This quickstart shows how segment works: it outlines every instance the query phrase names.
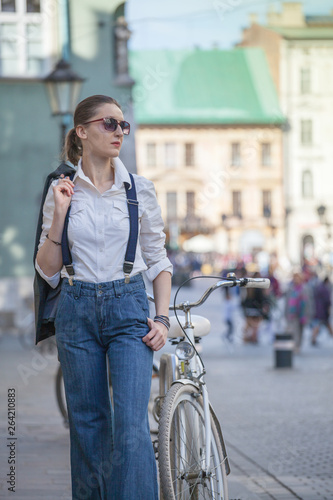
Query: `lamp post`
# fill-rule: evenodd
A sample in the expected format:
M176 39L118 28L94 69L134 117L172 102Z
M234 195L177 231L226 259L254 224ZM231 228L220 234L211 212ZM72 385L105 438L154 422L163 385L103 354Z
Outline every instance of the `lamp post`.
M222 227L223 225L227 233L227 245L228 255L231 254L231 238L230 231L231 229L228 222L228 218L231 217L225 214L223 214L221 215L222 223Z
M44 79L48 92L53 116L61 116L61 149L64 144L68 119L73 113L78 100L82 84L84 80L73 71L69 63L61 59L56 65L54 70Z

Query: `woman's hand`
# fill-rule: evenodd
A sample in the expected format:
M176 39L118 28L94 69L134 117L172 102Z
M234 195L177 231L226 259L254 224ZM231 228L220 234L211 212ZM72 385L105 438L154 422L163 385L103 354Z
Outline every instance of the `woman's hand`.
M69 177L64 178L63 173L59 179L58 184L53 187L54 198L55 206L55 210L61 213L66 213L69 206L71 202L72 195L74 194L74 184Z
M158 351L165 345L167 338L168 330L165 325L159 322L155 322L150 318L148 318L148 325L151 331L143 338L143 342L154 351Z

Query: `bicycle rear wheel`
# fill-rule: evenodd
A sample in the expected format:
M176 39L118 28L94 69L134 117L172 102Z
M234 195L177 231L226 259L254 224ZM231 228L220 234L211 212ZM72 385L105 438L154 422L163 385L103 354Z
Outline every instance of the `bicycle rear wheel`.
M68 427L68 417L66 400L65 395L65 391L62 372L61 366L59 364L58 370L56 374L56 396L59 409L63 417L65 426Z
M203 401L197 388L191 385L184 385L176 382L169 390L162 405L160 418L158 444L160 481L163 498L169 500L203 500L207 499L218 500L227 500L228 496L226 472L222 448L218 431L212 417L211 420L211 435L210 470L206 470L206 456L205 427Z

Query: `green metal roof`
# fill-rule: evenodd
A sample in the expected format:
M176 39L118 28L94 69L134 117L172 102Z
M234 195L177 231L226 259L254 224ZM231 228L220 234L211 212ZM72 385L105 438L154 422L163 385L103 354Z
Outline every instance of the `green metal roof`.
M130 53L130 72L136 83L133 90L135 116L138 124L242 124L282 124L285 120L279 106L277 94L268 67L264 52L258 48L239 48L231 50L215 50L145 51L134 51Z
M304 40L309 39L314 40L333 39L333 27L321 27L309 25L303 28L295 28L273 27L269 26L268 28L274 31L279 34L283 37L287 39L300 39Z

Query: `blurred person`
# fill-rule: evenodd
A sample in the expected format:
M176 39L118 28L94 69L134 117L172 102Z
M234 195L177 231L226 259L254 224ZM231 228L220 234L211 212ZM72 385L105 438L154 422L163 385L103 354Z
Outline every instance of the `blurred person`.
M43 212L43 228L35 265L38 272L54 289L62 278L60 301L55 319L56 341L64 380L70 427L72 498L88 498L92 500L127 500L136 498L158 500L156 463L149 430L148 409L152 371L153 353L164 346L167 336L172 267L164 249L165 237L153 183L138 175L133 176L139 205L139 232L133 269L125 279L123 264L129 236L129 217L125 185L130 187L133 183L126 168L118 158L124 135L129 133L130 125L125 121L119 103L110 97L99 95L86 98L77 105L74 115L74 127L67 133L65 149L67 158L78 168L73 180L63 177L53 182L46 197ZM68 231L68 239L72 255L75 276L72 283L63 265L61 243L66 213L71 203ZM144 270L153 284L156 312L154 320L148 318L149 308L142 274ZM112 382L114 406L113 417L110 402L106 358L108 358Z
M234 312L236 307L233 296L233 288L226 287L222 289L224 294L223 307L223 320L225 323L227 328L225 336L229 342L233 342L234 336Z
M317 338L319 333L322 326L326 327L332 337L333 333L332 327L329 321L330 317L331 299L331 286L328 276L323 281L316 286L314 296L315 311L314 316L314 327L312 333L311 345L317 345Z
M243 333L243 341L256 344L258 341L258 332L260 324L263 318L267 319L268 315L268 301L264 290L259 288L249 288L244 290L246 294L241 303L245 318L245 325ZM253 276L255 278L260 278L260 273L256 272Z
M295 347L294 348L295 353L299 353L301 347L304 327L308 321L306 300L307 296L303 282L303 278L300 272L295 272L286 292L286 299L285 312L287 323L287 329L293 335Z

